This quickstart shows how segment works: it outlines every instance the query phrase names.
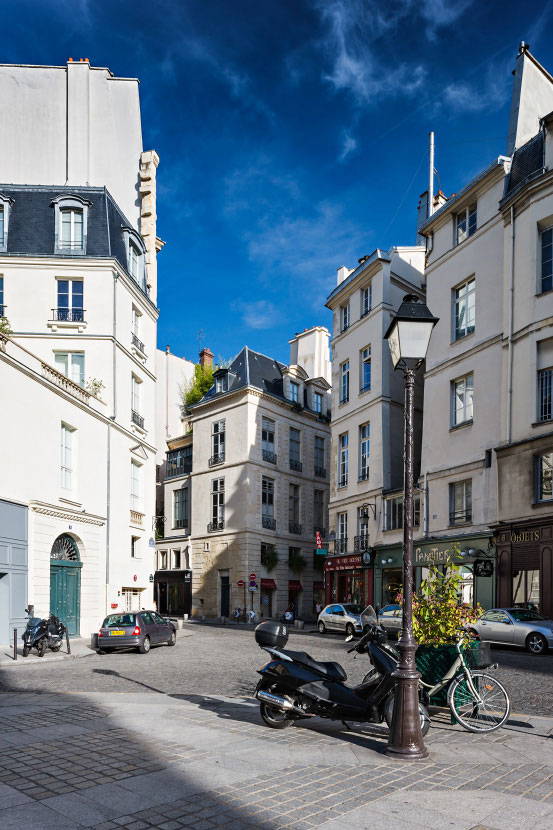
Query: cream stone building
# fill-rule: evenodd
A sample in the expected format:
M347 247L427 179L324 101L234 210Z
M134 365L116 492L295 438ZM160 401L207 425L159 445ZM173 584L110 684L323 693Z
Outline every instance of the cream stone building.
M156 152L143 152L137 80L117 78L109 71L71 60L63 67L0 66L0 99L4 116L0 128L0 315L9 321L12 333L0 337L3 449L0 460L0 642L8 642L13 626L22 630L27 603L33 604L37 615L58 614L74 635L95 632L107 610L151 605L154 556L153 524L155 508L156 255L163 243L156 237Z
M331 445L329 526L333 539L326 564L326 602L386 603L393 600L393 586L400 581L399 564L380 554L379 546L398 542L401 537L403 494L403 378L401 372L394 372L387 342L383 338L392 316L408 293L424 298L424 246L393 247L390 251L375 250L371 255L361 258L356 269L338 268L338 283L325 304L333 311L332 364L332 440ZM422 423L422 376L417 389L415 416L415 450L420 455L420 435ZM417 496L416 519L420 516L420 497Z
M467 598L486 604L532 603L550 617L553 612L553 430L552 380L553 374L553 139L553 79L523 43L516 60L506 156L500 156L428 218L419 229L427 239L427 305L440 320L433 333L426 362L422 470L428 496L425 530L440 555L454 543L460 547L465 568ZM493 577L478 577L480 560L493 562Z
M319 532L323 546L327 539L328 478L330 433L330 368L327 330L320 326L300 333L290 341L291 362L287 366L245 347L226 368L216 369L213 389L192 409L181 434L168 441L165 488L164 537L157 542L156 581L162 582L162 572L174 569L175 555L181 570L191 570L191 589L174 590L175 600L188 602L188 609L174 608L198 616L229 616L236 607L253 609L259 617L279 617L293 601L297 616L312 618L315 601L323 599L322 555L316 553L315 533Z

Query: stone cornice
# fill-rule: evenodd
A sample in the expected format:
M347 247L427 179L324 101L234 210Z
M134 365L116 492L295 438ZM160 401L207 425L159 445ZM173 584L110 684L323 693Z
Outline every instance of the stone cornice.
M29 505L30 509L35 513L47 515L62 519L66 521L97 526L104 526L107 518L91 514L80 512L67 508L38 501L31 501Z

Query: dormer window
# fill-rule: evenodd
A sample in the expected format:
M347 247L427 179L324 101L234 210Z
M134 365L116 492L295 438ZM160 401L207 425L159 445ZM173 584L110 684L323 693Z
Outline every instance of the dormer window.
M214 390L216 394L222 393L228 391L228 369L223 368L217 370L214 374Z
M290 399L292 402L299 403L299 384L298 384L290 380Z
M125 238L125 242L127 258L127 270L132 279L138 284L145 293L147 293L145 258L145 247L142 238L139 233L132 228L123 226L122 230Z
M52 202L55 209L55 253L82 255L86 253L88 209L93 205L76 194L58 195Z
M130 274L135 281L138 281L139 271L139 261L140 255L135 245L131 242L129 242L128 255L128 269Z
M13 200L11 198L4 196L0 193L0 252L6 252L7 250L8 227L10 210L13 204Z

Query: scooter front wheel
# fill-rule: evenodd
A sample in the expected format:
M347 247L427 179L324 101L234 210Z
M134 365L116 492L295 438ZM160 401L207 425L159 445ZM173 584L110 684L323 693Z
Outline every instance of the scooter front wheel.
M430 715L426 707L419 700L419 711L421 726L421 730L423 738L427 733L431 725ZM395 698L393 695L391 695L385 705L384 715L387 726L391 729Z
M36 647L37 649L37 653L39 657L43 657L46 652L47 648L47 642L45 638L40 640Z
M30 650L28 646L24 646L22 654L23 654L23 657L27 657L28 655Z
M260 713L263 720L267 726L276 729L281 729L286 728L292 725L294 721L284 712L261 701L260 702Z

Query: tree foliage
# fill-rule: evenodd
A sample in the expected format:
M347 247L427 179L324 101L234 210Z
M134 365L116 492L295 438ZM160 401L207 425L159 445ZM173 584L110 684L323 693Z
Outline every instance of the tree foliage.
M214 370L214 366L195 364L194 375L191 381L182 385L179 389L181 396L181 406L182 416L186 415L190 406L199 402L202 398L212 386L214 382L213 376Z

